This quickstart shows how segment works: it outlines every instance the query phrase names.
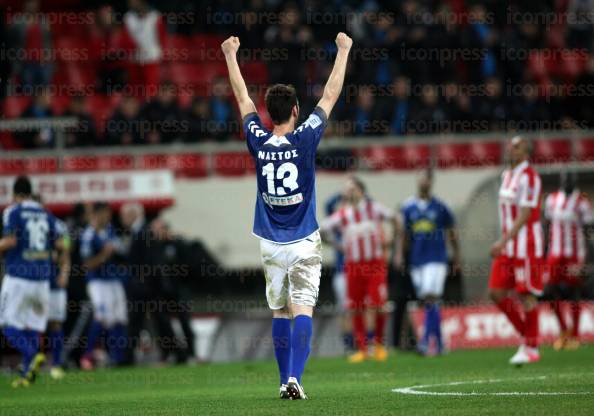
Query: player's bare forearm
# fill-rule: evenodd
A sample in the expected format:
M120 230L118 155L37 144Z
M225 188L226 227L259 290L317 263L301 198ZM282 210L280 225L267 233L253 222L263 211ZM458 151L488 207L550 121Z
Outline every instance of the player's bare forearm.
M521 207L519 215L513 224L511 230L507 234L502 237L503 242L506 243L507 241L515 239L517 235L523 226L527 223L531 213L531 207Z
M237 60L237 52L240 44L238 37L230 37L222 43L221 48L224 54L229 74L229 78L231 86L239 107L240 113L242 118L248 114L256 111L255 105L249 96L248 90L240 70Z
M318 104L319 107L323 109L327 116L329 116L341 93L344 82L349 53L352 46L352 39L342 32L337 35L336 42L338 50L332 71L326 84L324 90L323 95Z
M2 238L0 238L0 253L9 250L17 245L17 240L15 236L13 235L9 235L11 236L6 236Z

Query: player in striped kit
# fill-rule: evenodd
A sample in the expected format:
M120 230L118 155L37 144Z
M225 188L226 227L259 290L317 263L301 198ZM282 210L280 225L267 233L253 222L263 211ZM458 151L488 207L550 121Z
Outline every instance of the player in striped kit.
M353 328L355 343L358 351L351 355L348 360L352 363L359 363L368 359L367 333L365 322L366 311L371 310L375 317L374 349L373 360L386 361L388 353L384 345L384 331L386 319L384 308L387 296L386 242L384 237L383 222L388 221L392 222L395 236L398 225L395 215L392 211L367 196L365 186L357 177L351 177L347 183L345 193L346 204L323 222L322 229L325 240L334 244L338 250L343 251L345 256L345 270L347 281L347 296L348 306L352 313ZM332 230L340 230L343 242L337 244L332 237Z
M511 166L503 172L501 185L499 191L499 216L502 236L491 246L491 255L494 259L492 265L489 287L490 296L524 339L515 355L510 359L510 363L516 365L535 362L540 359L538 347L538 298L543 292L544 246L543 232L540 220L541 210L541 180L539 175L529 162L531 147L529 141L517 135L511 140L508 151ZM509 294L515 290L521 301L521 305Z
M549 222L549 241L547 261L548 270L548 285L547 290L553 297L552 305L560 324L561 334L554 344L555 350L566 349L575 349L579 347L579 322L580 312L579 299L580 289L583 281L584 265L586 257L586 244L584 232L584 227L594 222L594 215L590 201L576 186L574 177L563 176L561 188L547 197L545 204L545 217ZM565 295L571 299L572 325L567 322L563 311L561 298Z

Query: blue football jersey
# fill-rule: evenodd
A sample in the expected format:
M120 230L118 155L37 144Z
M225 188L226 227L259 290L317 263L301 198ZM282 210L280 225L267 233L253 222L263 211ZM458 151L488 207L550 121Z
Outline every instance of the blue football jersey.
M116 244L116 238L115 231L111 225L109 225L103 229L97 230L91 226L87 226L82 235L80 246L80 254L83 261L98 255L108 243ZM86 280L100 279L107 280L117 279L120 277L118 273L118 266L110 260L95 269L86 271Z
M5 208L3 215L3 236L14 235L17 239L17 245L5 253L5 273L15 277L38 281L49 280L52 272L52 261L51 254L54 248L55 240L57 239L55 217L35 201L29 200Z
M408 258L410 266L414 267L433 262L447 263L446 230L454 225L454 217L450 209L442 202L436 198L426 201L413 197L406 201L403 205L401 211L405 228L409 237L409 251Z
M52 269L50 277L50 290L63 290L66 288L59 287L57 283L57 279L59 275L59 268L57 263L54 260L52 263ZM55 223L56 221L56 234L58 238L68 238L68 232L67 225L61 220L56 218Z
M290 243L304 239L319 228L316 218L315 173L315 165L316 151L327 123L327 115L317 106L308 119L292 132L279 138L264 128L258 115L254 113L247 115L243 120L248 149L256 163L257 192L253 233L258 237L278 243Z

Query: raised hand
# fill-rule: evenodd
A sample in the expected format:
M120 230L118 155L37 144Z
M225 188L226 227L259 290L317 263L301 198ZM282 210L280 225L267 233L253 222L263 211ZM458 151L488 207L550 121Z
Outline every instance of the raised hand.
M341 32L337 34L336 41L335 41L338 48L341 49L350 50L352 46L353 41L352 40L349 36L342 32Z
M239 38L234 36L231 36L225 40L221 45L222 52L226 55L232 55L236 54L239 48L240 44Z

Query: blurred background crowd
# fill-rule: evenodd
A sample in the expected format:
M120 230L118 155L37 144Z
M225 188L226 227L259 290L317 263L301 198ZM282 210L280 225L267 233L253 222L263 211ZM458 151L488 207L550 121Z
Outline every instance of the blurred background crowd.
M333 117L331 136L368 136L533 130L588 129L594 124L593 0L482 1L446 0L356 1L338 0L326 2L311 0L284 2L275 0L219 1L214 5L205 1L92 1L86 2L25 0L21 2L5 2L0 19L0 34L3 44L0 97L4 118L74 116L79 124L66 132L65 147L238 140L240 136L240 123L227 81L219 42L231 33L240 37L242 43L241 66L261 107L265 84L291 81L298 89L304 114L313 108L329 72L335 50L334 35L346 26L355 43L344 94ZM6 149L55 147L55 133L48 127L1 133L0 144Z

